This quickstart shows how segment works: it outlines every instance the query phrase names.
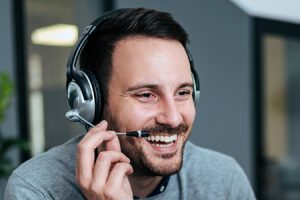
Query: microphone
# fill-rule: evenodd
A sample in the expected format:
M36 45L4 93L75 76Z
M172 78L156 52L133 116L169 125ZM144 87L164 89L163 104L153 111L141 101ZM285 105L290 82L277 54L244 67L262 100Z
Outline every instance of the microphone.
M94 127L94 125L89 122L79 115L77 110L71 110L67 112L65 116L65 119L66 117L69 121L74 122L80 122L84 125L86 125L90 127Z
M89 122L79 115L78 111L76 110L70 110L65 114L65 118L72 122L79 122L86 126L91 127L95 127L94 125ZM115 134L119 135L123 135L131 137L148 137L150 136L149 132L140 130L135 130L137 131L121 132L116 132Z

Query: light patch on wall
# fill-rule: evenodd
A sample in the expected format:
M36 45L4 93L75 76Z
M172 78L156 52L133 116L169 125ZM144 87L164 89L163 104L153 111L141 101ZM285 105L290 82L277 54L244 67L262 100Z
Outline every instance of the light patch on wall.
M29 77L28 77L30 89L29 96L29 104L30 114L29 118L30 122L30 127L31 149L31 154L36 155L43 152L45 149L45 142L44 109L44 100L42 88L43 84L42 69L42 60L39 54L30 54L29 59Z
M49 26L40 28L39 28L33 31L31 35L31 39L33 44L39 45L60 46L73 46L76 42L78 38L78 29L76 26L67 24L57 24Z
M298 0L245 0L230 0L248 14L252 16L273 19L283 21L291 22L299 24L300 22L300 11L299 13L300 1Z

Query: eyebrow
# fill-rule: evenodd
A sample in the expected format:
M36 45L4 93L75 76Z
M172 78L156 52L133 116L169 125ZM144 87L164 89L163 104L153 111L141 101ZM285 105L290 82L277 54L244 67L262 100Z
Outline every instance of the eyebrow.
M128 91L133 91L138 90L144 88L156 89L159 88L159 85L155 84L150 84L144 83L146 84L138 84L128 88L128 89L125 90ZM193 82L183 82L185 83L181 83L178 88L188 87L192 87L193 89L193 84L194 86Z
M143 84L137 84L126 89L126 91L133 91L138 90L144 88L157 89L159 86L156 84L149 84L145 83Z
M188 87L192 87L193 89L194 85L193 82L184 82L186 83L182 83L178 88Z

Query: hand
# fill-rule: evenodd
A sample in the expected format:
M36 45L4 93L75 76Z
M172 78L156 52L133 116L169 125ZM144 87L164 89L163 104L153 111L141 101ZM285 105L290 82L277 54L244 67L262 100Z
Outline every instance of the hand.
M127 176L134 172L133 171L130 161L121 151L120 145L117 135L112 131L107 131L107 121L103 121L95 127L89 130L89 131L84 137L78 145L77 150L77 155L76 178L86 198L90 200L104 200L108 199L112 200L116 200L123 199L121 200L133 199L132 190ZM94 152L99 146L104 144L105 148L101 153L100 151L95 163L95 156Z

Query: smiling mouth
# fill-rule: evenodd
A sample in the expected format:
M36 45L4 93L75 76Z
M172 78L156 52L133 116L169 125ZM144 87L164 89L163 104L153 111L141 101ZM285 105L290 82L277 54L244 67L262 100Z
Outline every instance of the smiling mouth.
M152 135L150 136L145 138L147 141L153 145L155 145L159 147L167 147L173 145L176 141L178 137L177 135L158 135L154 136Z

